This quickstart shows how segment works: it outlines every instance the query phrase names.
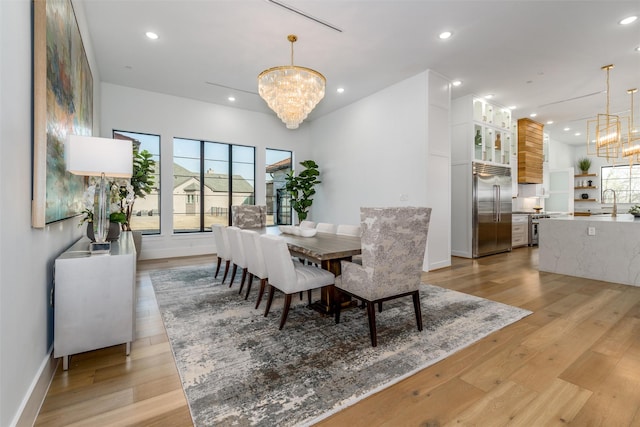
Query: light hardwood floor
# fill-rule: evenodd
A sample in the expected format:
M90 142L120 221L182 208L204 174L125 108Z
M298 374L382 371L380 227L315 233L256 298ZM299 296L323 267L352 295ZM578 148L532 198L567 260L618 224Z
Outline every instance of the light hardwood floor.
M437 426L460 425L491 426L544 426L572 424L578 426L640 426L640 288L537 271L537 248L519 248L510 253L473 260L454 258L452 267L424 274L425 282L528 309L534 313L413 376L322 421L320 426ZM36 422L38 426L82 425L92 426L119 425L191 426L191 420L148 275L149 271L183 265L213 263L213 257L196 257L172 260L146 261L138 263L137 337L130 357L125 357L123 345L73 356L67 373L58 369Z

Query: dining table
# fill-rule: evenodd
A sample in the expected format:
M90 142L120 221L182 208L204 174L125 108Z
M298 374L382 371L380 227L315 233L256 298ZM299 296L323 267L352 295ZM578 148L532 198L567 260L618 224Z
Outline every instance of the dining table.
M341 275L341 260L351 261L353 256L361 254L361 238L357 236L338 235L331 233L317 232L314 236L308 237L284 233L277 226L273 227L266 227L265 232L269 234L278 235L284 238L292 255L319 265L337 276ZM354 307L357 303L344 294L336 292L334 284L321 288L321 296L320 300L312 303L312 308L324 314L333 314L333 303L336 298L340 298L341 308Z

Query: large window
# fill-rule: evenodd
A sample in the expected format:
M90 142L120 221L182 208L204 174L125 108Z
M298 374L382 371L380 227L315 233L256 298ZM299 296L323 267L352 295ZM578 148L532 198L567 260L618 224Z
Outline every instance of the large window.
M173 193L173 228L175 233L198 232L209 230L213 223L230 224L230 206L238 204L255 204L255 148L251 147L180 138L174 138L173 143L174 152Z
M145 150L149 152L155 162L153 178L154 179L153 190L143 198L136 198L133 207L133 211L130 225L132 230L139 231L146 235L160 233L160 136L151 134L113 130L113 139L131 139L136 150L141 151Z
M611 189L615 191L616 195L617 203L623 203L640 204L640 165L624 166L603 166L601 170L602 172L602 190L601 199L603 203L613 203L613 198L611 192L605 193L606 190Z
M285 177L291 169L292 161L292 152L272 149L266 149L266 176L265 174L266 190L267 225L291 224L291 210L290 197L284 188L285 186Z

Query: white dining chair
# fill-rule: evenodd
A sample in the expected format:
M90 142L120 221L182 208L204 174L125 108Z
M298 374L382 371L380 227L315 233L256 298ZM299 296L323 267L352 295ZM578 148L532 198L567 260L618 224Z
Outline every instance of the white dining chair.
M362 233L360 225L339 224L336 229L336 234L338 235L342 235L360 237Z
M282 237L271 235L260 235L260 241L268 273L269 293L265 310L264 317L268 315L276 288L285 294L285 300L280 322L279 329L282 329L287 319L293 294L307 290L309 306L311 302L311 290L333 284L335 280L334 274L318 267L301 264L293 261L286 242Z
M252 283L254 277L260 279L260 287L255 308L258 308L262 299L266 285L268 276L267 269L260 242L260 235L258 232L251 230L241 230L240 234L247 262L247 267L249 275L245 300L248 299Z
M230 226L226 228L228 235L230 249L233 266L231 278L229 286L230 288L232 286L238 267L242 268L242 275L239 292L241 294L247 274L247 263L240 237L240 228L234 226Z
M327 223L321 223L323 222L316 224L316 230L319 232L335 234L337 228L335 224Z
M308 220L304 220L300 222L299 226L302 228L316 228L316 223L312 221Z
M217 264L216 271L214 277L217 278L221 265L222 261L225 261L225 270L222 282L223 284L226 279L231 260L231 254L227 234L225 228L227 227L220 224L212 224L211 228L216 246Z

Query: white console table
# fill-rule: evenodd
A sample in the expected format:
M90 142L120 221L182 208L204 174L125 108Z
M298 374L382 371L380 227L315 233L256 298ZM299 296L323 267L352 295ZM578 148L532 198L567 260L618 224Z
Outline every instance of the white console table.
M63 357L63 369L67 370L70 355L124 343L126 343L126 355L130 354L131 344L135 334L135 295L136 273L136 253L131 232L123 232L117 242L112 242L110 254L89 255L89 240L85 238L79 240L55 260L54 287L55 291L54 314L54 357Z

